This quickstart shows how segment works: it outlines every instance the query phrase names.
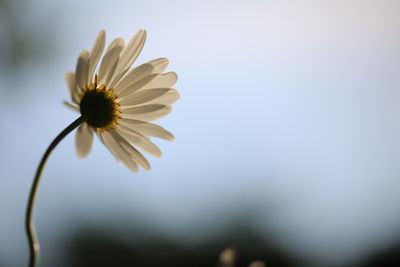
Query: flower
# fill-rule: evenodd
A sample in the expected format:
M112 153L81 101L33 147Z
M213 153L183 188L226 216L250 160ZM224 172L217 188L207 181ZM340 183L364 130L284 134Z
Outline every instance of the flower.
M173 72L163 73L170 62L165 58L158 58L131 69L132 65L143 48L147 32L143 29L136 33L126 46L122 38L115 39L107 48L101 61L99 68L95 71L105 46L105 31L101 30L91 51L86 50L82 51L78 59L75 73L71 72L66 73L65 77L70 91L72 103L63 102L68 106L79 112L86 121L78 127L76 134L76 151L79 158L87 157L91 149L93 141L93 132L95 132L104 145L108 148L118 161L122 161L128 168L134 172L138 171L138 165L147 170L150 169L150 164L137 148L157 157L161 157L161 151L147 136L151 136L171 141L175 138L169 131L151 122L167 115L172 111L171 104L178 100L179 94L177 90L172 88L177 80L177 75Z

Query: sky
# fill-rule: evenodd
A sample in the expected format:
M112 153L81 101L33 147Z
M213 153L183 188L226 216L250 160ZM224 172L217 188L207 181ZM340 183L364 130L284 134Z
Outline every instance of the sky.
M96 225L107 219L109 214L123 214L130 220L151 220L167 233L176 236L183 235L182 229L196 229L211 233L225 220L246 209L254 210L256 216L248 220L261 234L271 232L279 233L277 242L287 249L319 266L338 266L355 261L400 239L400 212L397 204L400 200L399 136L400 58L400 2L393 1L87 1L24 1L7 11L3 6L0 34L6 36L0 44L2 63L0 67L0 108L3 119L0 134L0 227L0 258L10 266L21 266L29 255L23 225L26 201L35 169L45 148L57 134L78 116L60 103L69 97L64 78L65 72L74 70L79 51L91 48L99 30L106 29L107 44L119 36L128 41L139 29L146 29L148 34L145 46L135 65L161 56L170 59L169 71L175 71L179 77L176 87L182 95L171 114L156 122L175 134L175 141L154 140L164 153L162 158L148 158L153 170L132 174L122 163L117 163L107 149L96 138L91 154L83 161L75 156L73 135L66 137L55 150L47 163L39 193L35 216L43 250L44 266L51 266L57 251L57 241L76 223L83 221Z

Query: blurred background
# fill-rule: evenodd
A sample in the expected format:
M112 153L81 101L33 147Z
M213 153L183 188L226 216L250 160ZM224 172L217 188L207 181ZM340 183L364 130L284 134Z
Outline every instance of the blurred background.
M216 266L219 254L224 248L234 247L238 253L236 266L246 266L253 260L263 260L270 266L400 266L400 104L400 2L396 0L304 1L234 1L102 1L0 0L0 112L2 116L0 138L0 266L26 266L29 252L24 227L24 217L28 194L37 165L45 149L55 136L79 115L60 104L70 97L64 79L64 73L74 69L80 50L91 49L99 30L106 29L108 45L117 36L128 40L140 29L146 29L149 35L136 65L158 57L168 57L171 63L167 71L175 71L180 76L176 87L181 94L172 114L156 122L175 134L176 141L154 140L163 152L163 158L149 158L153 170L133 173L115 159L96 137L90 156L82 161L75 156L74 133L62 141L48 161L39 191L35 215L38 234L41 242L41 266Z

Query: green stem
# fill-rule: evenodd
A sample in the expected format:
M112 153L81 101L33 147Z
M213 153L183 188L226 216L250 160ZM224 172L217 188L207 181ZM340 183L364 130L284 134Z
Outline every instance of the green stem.
M82 116L81 116L73 122L58 135L49 146L43 156L40 162L36 172L32 186L30 192L26 213L26 219L25 224L29 243L30 249L30 256L29 267L35 267L37 264L39 255L40 247L36 232L33 216L35 202L38 188L42 172L46 162L49 156L52 151L63 138L84 122L87 120Z

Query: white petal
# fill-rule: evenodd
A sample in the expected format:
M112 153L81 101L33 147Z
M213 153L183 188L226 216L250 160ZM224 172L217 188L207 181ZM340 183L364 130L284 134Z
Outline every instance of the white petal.
M145 121L149 122L152 121L156 120L163 117L167 115L172 111L172 107L163 105L152 104L150 105L146 105L137 107L127 108L122 110L121 117Z
M75 79L75 75L73 72L69 72L65 74L65 79L69 89L72 101L77 104L79 102L79 98L80 90L77 86Z
M138 166L136 163L129 154L114 138L109 132L99 132L99 136L101 136L101 138L100 138L114 156L118 161L121 160L128 168L134 172L138 172Z
M124 106L120 109L122 109L122 114L141 114L153 112L164 108L167 106L155 104L150 104L152 105L146 105L138 107L124 107Z
M149 75L153 72L154 67L150 64L143 64L131 70L117 83L115 87L115 91L116 93L120 93L127 89L130 86L139 80Z
M161 157L162 156L162 152L161 151L151 140L137 132L133 130L122 125L121 126L120 124L116 130L120 135L135 146L152 155L157 157Z
M165 71L169 64L169 60L166 58L158 58L153 60L152 60L146 63L146 64L150 64L154 67L153 72L154 73L159 74Z
M79 113L79 109L78 106L75 105L66 101L63 101L63 104L69 108L75 111L78 111Z
M89 64L88 76L88 80L91 81L95 69L98 63L104 49L105 45L105 31L101 30L97 37L94 45L90 53Z
M174 140L174 135L160 126L155 124L137 120L125 118L121 118L119 121L119 124L124 126L137 132L145 136L149 136L161 138L165 140L171 141Z
M104 134L103 133L105 132L100 131L96 131L96 133L102 143L108 148L115 158L117 162L121 162L120 157L117 156L118 153L116 153L115 149L114 149L110 146L107 145L104 138Z
M120 60L116 69L113 77L110 81L109 87L113 88L120 79L132 65L140 53L144 45L144 44L146 37L146 31L142 30L139 31L139 32L135 34L133 38L130 41L127 46L122 52L120 58Z
M169 89L169 90L167 93L160 96L150 101L145 103L146 105L151 104L152 104L170 105L177 101L180 97L180 96L179 92L175 89ZM155 90L153 89L145 89L148 90ZM144 89L143 91L145 91Z
M167 93L151 101L147 102L147 104L155 104L170 105L177 101L180 97L180 96L179 92L175 89L170 89ZM150 88L149 90L151 90Z
M142 89L161 88L172 88L175 84L178 78L175 72L167 72L169 73L161 74L159 75L150 82L144 86L143 87Z
M99 79L98 83L101 84L107 84L109 80L112 76L118 63L119 57L120 54L123 48L124 47L116 45L105 54L100 65L99 72Z
M108 47L105 53L105 54L112 50L114 47L119 46L123 48L125 47L125 43L123 39L124 38L117 38L113 40Z
M93 141L93 133L92 131L87 124L88 123L82 123L84 124L80 125L76 132L76 148L77 156L81 158L83 158L87 156L91 150Z
M115 131L111 131L110 133L117 143L119 145L131 156L132 160L133 160L145 169L148 170L150 169L150 165L146 158L136 149Z
M122 105L130 106L135 105L146 103L159 97L165 94L172 89L168 88L156 88L158 89L153 89L141 90L130 95L122 99L122 100L118 102Z
M89 51L85 50L83 51L82 51L78 59L75 75L76 75L76 81L78 85L83 90L88 83L88 78L89 58Z
M130 85L124 90L118 94L118 100L120 100L125 97L141 89L159 75L157 74L151 74L137 81Z

